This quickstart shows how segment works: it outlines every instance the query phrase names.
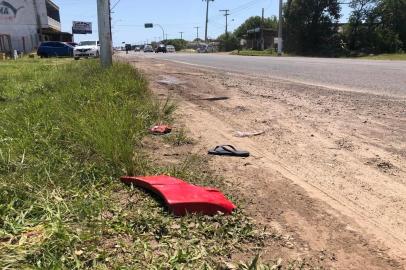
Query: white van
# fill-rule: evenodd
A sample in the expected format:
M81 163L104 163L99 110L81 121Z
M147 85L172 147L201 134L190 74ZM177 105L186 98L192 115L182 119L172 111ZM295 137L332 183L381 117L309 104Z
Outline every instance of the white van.
M168 53L175 53L176 51L175 47L172 45L167 45L166 48Z

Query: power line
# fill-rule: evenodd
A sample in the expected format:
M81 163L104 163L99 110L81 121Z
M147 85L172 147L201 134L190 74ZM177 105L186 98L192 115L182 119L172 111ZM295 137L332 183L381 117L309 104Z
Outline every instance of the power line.
M110 11L113 11L115 7L119 4L121 0L117 0L115 4L113 4L113 5L110 9Z

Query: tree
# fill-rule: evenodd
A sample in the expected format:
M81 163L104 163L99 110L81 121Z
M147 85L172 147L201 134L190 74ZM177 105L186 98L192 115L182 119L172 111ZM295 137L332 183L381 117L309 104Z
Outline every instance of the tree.
M406 50L406 0L352 0L350 6L353 10L350 17L348 29L345 34L348 42L348 48L355 53L385 53L396 52L402 49Z
M338 0L288 0L284 7L284 14L286 33L285 44L285 48L288 52L306 55L335 55L340 51L341 45L341 39L338 33L338 23L341 16L340 12L341 8Z
M377 5L377 0L352 0L349 6L353 9L349 19L349 26L345 34L348 44L348 48L352 51L357 51L368 50L370 47L370 40L373 34L373 24L374 20L372 17L373 12Z
M261 27L262 23L262 18L259 16L253 16L249 18L234 31L234 35L238 38L243 38L245 34L246 35L248 30L256 28ZM272 16L272 17L264 19L264 27L267 28L277 29L278 23L278 19L274 16Z
M378 22L379 20L379 27L376 29L380 32L388 33L385 37L388 38L386 43L390 42L388 49L392 52L398 51L400 49L406 50L406 0L380 0L376 9L377 17Z
M237 37L232 33L229 33L225 34L225 33L221 35L216 39L220 42L220 51L232 51L238 49L239 45L239 41Z

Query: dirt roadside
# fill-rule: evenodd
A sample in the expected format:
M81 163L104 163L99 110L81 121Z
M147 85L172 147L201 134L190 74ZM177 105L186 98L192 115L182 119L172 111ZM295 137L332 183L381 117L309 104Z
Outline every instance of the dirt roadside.
M406 269L406 101L394 98L308 86L264 77L259 78L217 71L208 71L202 68L128 55L125 60L142 70L151 81L151 88L163 99L169 96L177 102L179 118L196 142L193 152L205 155L208 148L220 144L232 144L252 152L252 157L245 159L223 158L214 157L210 159L211 166L220 174L225 176L231 186L237 187L241 195L250 202L246 207L249 214L260 223L268 226L286 236L285 246L266 246L262 258L281 257L285 259L307 256L321 258L323 267L337 269ZM240 139L234 135L238 131L265 131L263 135Z

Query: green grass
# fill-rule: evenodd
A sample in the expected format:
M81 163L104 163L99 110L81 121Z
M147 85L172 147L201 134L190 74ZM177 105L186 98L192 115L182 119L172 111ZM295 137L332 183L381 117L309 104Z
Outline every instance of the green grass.
M277 56L277 53L272 49L268 50L260 51L252 50L248 50L234 51L230 54L234 55L249 56Z
M369 56L361 57L361 59L378 60L406 60L406 53L400 53L396 54L384 54Z
M266 235L256 229L253 222L239 210L233 215L212 217L192 216L176 218L169 214L158 199L138 189L122 185L117 179L124 174L158 174L163 173L184 178L198 184L224 188L221 178L213 177L208 168L207 161L199 157L192 156L179 160L179 164L168 167L157 167L148 160L148 154L141 149L141 141L148 127L157 122L170 121L174 107L170 103L158 104L148 89L148 82L128 65L116 63L110 70L102 70L96 61L82 61L74 62L68 59L44 60L22 59L24 60L0 62L0 269L213 269L236 251L252 254L258 253ZM188 140L183 131L170 139L175 144L182 144ZM234 202L241 203L231 194L227 194ZM249 269L240 263L239 269ZM246 251L247 246L257 252Z

